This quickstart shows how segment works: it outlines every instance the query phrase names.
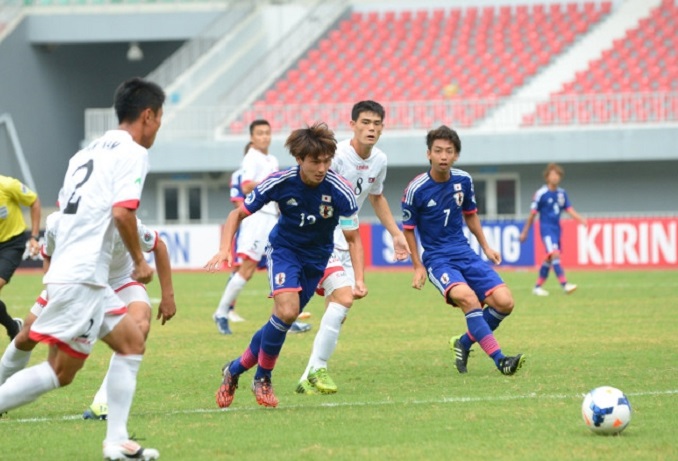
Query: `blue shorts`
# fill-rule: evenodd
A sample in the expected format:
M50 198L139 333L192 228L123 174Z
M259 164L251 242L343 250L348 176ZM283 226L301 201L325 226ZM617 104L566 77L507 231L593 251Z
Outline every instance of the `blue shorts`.
M272 295L286 291L298 291L300 298L300 312L302 311L313 295L319 282L323 276L330 254L321 255L317 258L309 258L305 255L300 255L299 251L286 248L273 248L268 246L266 252L268 264L268 271L269 283Z
M489 262L482 260L480 256L471 251L467 254L451 256L447 258L439 258L428 261L426 265L429 279L445 298L449 302L447 294L452 287L459 284L467 284L475 293L481 303L498 287L504 285L503 280L491 266Z
M561 251L560 240L560 229L555 229L543 228L545 229L540 229L541 239L547 254L551 254L555 251Z

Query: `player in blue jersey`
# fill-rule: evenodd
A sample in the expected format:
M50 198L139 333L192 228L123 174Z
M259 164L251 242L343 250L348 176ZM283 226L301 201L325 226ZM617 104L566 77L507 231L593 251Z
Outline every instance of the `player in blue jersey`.
M289 329L312 296L323 274L334 246L333 235L335 226L342 225L355 270L356 286L362 297L368 292L364 282L362 245L358 230L357 203L350 184L342 177L329 168L336 150L336 140L332 131L322 122L309 127L293 131L284 145L296 159L297 166L273 173L263 181L248 195L240 208L231 212L225 223L219 251L205 266L210 271L218 270L224 261L230 265L232 261L230 246L237 227L244 218L270 202L276 202L280 210L280 218L270 234L267 249L269 283L274 301L273 313L267 323L254 334L250 344L241 356L224 366L222 384L216 395L217 404L222 408L230 406L241 374L258 364L251 387L259 405L274 407L278 405L271 381L271 375Z
M455 365L459 373L466 373L469 353L474 341L478 343L504 375L512 375L521 367L525 359L523 355L505 356L492 333L513 310L514 302L511 292L496 272L472 250L463 232L464 221L489 260L498 265L501 261L501 255L491 248L486 241L477 212L472 179L467 172L451 168L460 156L461 142L456 132L445 125L427 133L427 157L431 166L429 171L418 176L406 187L402 201L403 221L404 232L410 248L417 248L416 228L423 251L421 257L414 250L411 255L414 268L413 287L419 290L423 287L427 277L441 293L448 304L460 308L465 315L468 331L460 336L450 340L450 345L455 353Z
M539 216L541 238L547 254L539 270L539 274L532 294L539 296L548 296L549 292L542 287L548 276L550 269L553 268L564 292L569 295L576 290L577 285L568 282L560 261L561 245L561 234L560 217L563 210L583 225L586 225L586 220L578 214L570 202L567 192L559 186L561 180L564 175L564 171L561 166L555 163L549 163L544 172L545 184L536 191L531 204L531 211L519 238L521 242L525 242L529 230L538 212Z

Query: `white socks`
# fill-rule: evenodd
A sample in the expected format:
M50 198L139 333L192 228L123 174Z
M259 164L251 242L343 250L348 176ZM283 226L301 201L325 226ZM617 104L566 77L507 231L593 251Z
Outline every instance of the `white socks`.
M310 357L309 362L300 380L307 379L309 372L313 369L326 368L328 361L336 348L342 324L348 313L349 309L338 303L330 302L322 318L318 332L315 338L312 353Z
M47 361L42 363L20 371L9 378L0 388L0 413L16 408L34 401L40 396L60 386L58 379L54 371Z
M10 376L25 368L31 356L32 351L24 351L16 348L14 340L12 340L6 349L0 361L0 385L4 383Z
M113 354L109 363L109 368L101 384L99 389L95 395L92 403L93 405L98 404L103 404L107 405L108 402L107 395L108 378L110 371L111 365L116 354Z
M247 282L237 271L230 279L227 284L224 292L222 296L215 314L218 317L226 318L228 315L229 306L236 300L240 292Z
M127 430L127 423L136 387L136 381L137 375L142 359L143 355L128 355L124 356L116 353L112 357L107 375L108 412L107 421L107 429L106 438L103 444L108 445L120 444L126 442L129 438Z

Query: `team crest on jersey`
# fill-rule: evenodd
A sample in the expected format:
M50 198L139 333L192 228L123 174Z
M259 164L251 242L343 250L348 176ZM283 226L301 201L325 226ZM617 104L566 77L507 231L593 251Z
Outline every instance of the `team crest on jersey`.
M143 240L146 242L150 242L152 239L152 234L148 231L146 231L143 236Z
M461 191L462 189L462 185L458 183L455 183L454 186L454 190L457 191Z
M321 201L324 202L331 202L331 196L329 195L324 195L324 193L321 197Z
M454 194L454 198L458 206L461 207L463 203L464 199L464 193L462 192L458 192Z
M284 285L286 278L286 274L283 272L279 273L277 273L274 278L275 283L277 286L281 286Z
M447 273L443 273L441 277L440 278L441 283L445 285L447 285L450 281L449 276Z
M369 177L368 179L368 183L374 183L376 179L375 177Z
M333 216L334 210L332 206L324 204L321 204L319 208L320 215L325 219L330 218Z

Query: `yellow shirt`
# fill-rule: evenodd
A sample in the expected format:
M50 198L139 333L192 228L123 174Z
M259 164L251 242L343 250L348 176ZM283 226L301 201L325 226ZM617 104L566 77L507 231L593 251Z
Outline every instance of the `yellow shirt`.
M0 243L5 242L18 235L24 232L27 228L21 209L21 205L29 207L34 203L37 198L37 194L15 178L0 175Z

